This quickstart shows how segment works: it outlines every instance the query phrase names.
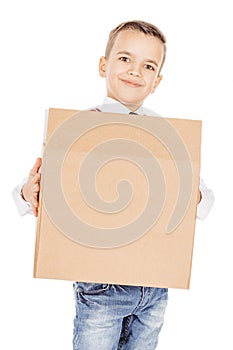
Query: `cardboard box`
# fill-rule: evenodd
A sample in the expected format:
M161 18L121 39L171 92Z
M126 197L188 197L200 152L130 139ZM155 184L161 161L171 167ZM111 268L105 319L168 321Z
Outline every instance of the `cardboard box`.
M200 164L201 122L196 120L178 119L131 115L57 109L50 109L48 119L45 147L44 146L41 180L40 203L38 220L34 270L34 277L102 283L159 287L189 288L195 227Z

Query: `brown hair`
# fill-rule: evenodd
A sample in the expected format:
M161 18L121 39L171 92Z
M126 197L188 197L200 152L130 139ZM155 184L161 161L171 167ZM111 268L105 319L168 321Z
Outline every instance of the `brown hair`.
M114 44L116 38L119 33L124 30L129 30L141 32L145 34L146 35L150 35L155 37L159 39L164 45L164 55L162 63L160 69L159 74L161 70L165 60L166 54L166 38L159 28L154 25L150 23L138 20L132 20L134 21L130 21L124 22L120 24L110 32L105 52L105 57L108 58L110 54L112 48Z

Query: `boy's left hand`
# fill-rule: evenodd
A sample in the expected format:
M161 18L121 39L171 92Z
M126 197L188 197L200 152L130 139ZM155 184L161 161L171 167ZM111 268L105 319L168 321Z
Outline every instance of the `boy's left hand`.
M198 204L199 204L202 198L202 194L201 194L200 190L198 190L197 203Z

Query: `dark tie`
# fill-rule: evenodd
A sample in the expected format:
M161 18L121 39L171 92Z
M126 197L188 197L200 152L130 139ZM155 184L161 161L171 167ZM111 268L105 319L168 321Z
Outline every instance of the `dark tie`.
M134 115L138 115L138 113L134 112L129 112L129 114Z

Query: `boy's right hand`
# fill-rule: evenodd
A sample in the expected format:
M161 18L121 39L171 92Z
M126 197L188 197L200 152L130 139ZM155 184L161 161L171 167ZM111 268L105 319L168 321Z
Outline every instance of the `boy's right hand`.
M40 179L41 175L39 172L42 163L42 159L41 158L37 158L36 162L30 172L29 175L27 182L23 185L22 191L22 195L25 200L26 201L30 203L32 209L35 216L38 216L39 197L40 185Z

